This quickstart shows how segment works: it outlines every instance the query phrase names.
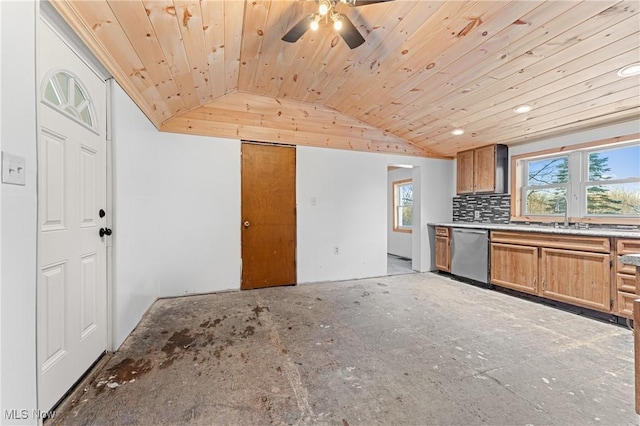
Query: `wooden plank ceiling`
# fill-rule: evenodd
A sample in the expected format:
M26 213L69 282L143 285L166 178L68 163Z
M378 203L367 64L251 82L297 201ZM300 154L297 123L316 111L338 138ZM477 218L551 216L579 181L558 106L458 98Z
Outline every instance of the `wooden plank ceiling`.
M52 3L160 131L164 131L348 149L438 157L452 156L458 151L492 143L514 144L567 132L640 117L640 76L618 77L619 68L640 61L640 4L637 0L561 1L394 1L357 7L337 4L367 41L351 51L332 27L323 23L318 31L308 31L297 43L287 43L280 39L296 22L319 7L313 0L164 0L103 0L81 1L59 0ZM522 104L532 105L532 112L516 115L512 108ZM452 136L453 128L465 129L464 135Z

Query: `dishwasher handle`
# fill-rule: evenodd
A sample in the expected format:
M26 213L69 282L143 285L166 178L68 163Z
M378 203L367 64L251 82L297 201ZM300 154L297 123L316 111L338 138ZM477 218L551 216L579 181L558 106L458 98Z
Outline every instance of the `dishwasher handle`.
M464 233L483 234L483 235L488 233L484 230L466 229L458 229L454 228L453 231L455 233Z

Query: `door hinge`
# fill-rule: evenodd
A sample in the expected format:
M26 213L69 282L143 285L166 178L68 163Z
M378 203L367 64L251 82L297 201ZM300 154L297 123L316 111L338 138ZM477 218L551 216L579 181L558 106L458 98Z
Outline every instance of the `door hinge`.
M613 309L614 304L614 300L612 299L610 299L610 309Z
M613 260L610 259L609 264L610 268L614 267L613 266Z

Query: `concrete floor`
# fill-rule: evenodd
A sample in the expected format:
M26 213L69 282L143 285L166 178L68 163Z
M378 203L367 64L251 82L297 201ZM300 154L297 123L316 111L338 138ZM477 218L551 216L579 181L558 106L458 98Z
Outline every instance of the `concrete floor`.
M622 425L639 424L633 409L633 337L630 330L428 273L168 299L157 302L117 353L110 355L62 405L51 424L317 424L436 424L440 425L501 424Z
M387 275L395 275L411 273L416 273L412 269L412 260L399 256L388 254L387 257Z

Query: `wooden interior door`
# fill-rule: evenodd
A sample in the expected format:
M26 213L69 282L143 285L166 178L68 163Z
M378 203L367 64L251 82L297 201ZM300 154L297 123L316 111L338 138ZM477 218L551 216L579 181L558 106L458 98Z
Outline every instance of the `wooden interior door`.
M295 257L296 243L296 147L289 147L250 143L242 143L241 199L242 223L242 289L249 289L296 284L296 261Z

